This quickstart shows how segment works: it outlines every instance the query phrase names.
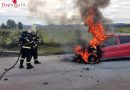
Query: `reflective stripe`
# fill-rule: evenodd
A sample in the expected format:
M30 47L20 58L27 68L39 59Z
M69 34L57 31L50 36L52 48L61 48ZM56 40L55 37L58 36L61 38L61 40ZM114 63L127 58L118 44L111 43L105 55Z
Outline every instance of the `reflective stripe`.
M23 46L21 47L24 48L31 49L31 47Z
M27 64L31 63L32 62L27 62Z
M28 38L27 41L29 42Z
M19 60L24 60L24 58L22 58Z
M33 61L38 61L38 59L36 59Z

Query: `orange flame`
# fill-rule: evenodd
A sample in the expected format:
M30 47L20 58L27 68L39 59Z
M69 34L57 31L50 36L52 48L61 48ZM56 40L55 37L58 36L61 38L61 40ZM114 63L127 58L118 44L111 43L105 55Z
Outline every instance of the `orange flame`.
M94 15L95 17L93 9L89 9L91 10L88 12L88 15L84 22L84 24L89 26L89 28L88 32L92 34L93 38L90 40L89 45L95 48L96 50L96 46L100 44L107 36L105 35L104 30L103 24L99 21L95 23L94 20ZM83 50L82 50L81 46L75 46L74 51L76 54L81 55L82 59L86 62L88 62L88 58L90 54L88 53L87 49Z
M96 47L98 45L107 37L104 32L104 28L102 23L99 21L95 23L94 20L94 12L91 10L89 13L88 17L86 18L84 23L88 25L89 27L88 33L89 32L93 35L93 39L92 40L91 39L89 43L90 45L91 46Z
M81 55L82 59L86 62L88 62L88 58L89 54L86 49L84 49L79 45L75 45L74 47L74 51L76 55Z

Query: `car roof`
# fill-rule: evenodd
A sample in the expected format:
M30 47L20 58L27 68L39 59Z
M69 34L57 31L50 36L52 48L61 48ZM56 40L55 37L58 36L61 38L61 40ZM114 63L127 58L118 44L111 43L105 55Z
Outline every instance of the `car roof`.
M108 36L121 36L130 35L130 34L122 33L116 33Z

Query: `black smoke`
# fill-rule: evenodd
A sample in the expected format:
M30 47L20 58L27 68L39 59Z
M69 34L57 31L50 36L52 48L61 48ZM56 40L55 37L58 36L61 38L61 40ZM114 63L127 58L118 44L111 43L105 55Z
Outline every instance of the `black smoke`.
M82 19L85 19L86 15L87 17L88 11L91 9L89 8L93 8L94 13L95 11L95 17L96 15L95 19L103 19L102 13L101 13L99 9L102 8L104 8L108 6L110 2L110 0L77 0L77 5L79 9L80 13L82 17Z

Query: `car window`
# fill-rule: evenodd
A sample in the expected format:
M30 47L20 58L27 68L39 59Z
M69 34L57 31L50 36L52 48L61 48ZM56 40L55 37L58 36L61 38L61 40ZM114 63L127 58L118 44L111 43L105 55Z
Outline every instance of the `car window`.
M124 36L119 36L120 44L129 43L130 43L130 36L128 35Z
M117 37L112 37L110 38L105 40L102 44L108 46L117 45L116 38Z

